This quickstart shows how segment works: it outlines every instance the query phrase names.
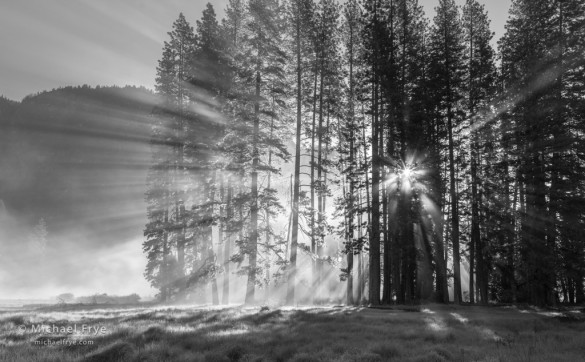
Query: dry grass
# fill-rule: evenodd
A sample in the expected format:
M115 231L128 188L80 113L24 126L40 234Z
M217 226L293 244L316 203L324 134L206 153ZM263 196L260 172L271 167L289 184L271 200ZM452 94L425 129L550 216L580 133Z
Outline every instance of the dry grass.
M481 361L485 362L508 361L585 361L585 324L583 313L571 312L555 313L496 307L462 307L431 305L418 308L371 309L339 307L265 309L238 307L225 308L161 307L112 307L108 308L75 306L67 309L13 310L0 312L0 361L95 361L207 361L214 362L227 361L361 361ZM59 327L78 326L105 327L105 333L96 335L84 333L44 333L30 331L30 327L36 324L54 325ZM92 345L62 345L40 346L34 341L52 341L92 340ZM19 331L21 325L26 325L27 331Z

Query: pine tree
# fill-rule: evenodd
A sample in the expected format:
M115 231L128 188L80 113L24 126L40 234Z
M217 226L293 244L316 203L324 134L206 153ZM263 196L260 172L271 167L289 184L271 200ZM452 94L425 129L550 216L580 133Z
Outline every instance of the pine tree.
M438 126L447 132L449 180L449 191L451 228L450 233L452 239L453 251L454 288L455 303L462 302L460 267L460 250L459 239L460 235L459 202L457 191L455 148L455 137L454 133L461 120L462 113L460 104L463 97L463 85L465 68L464 61L465 57L463 39L463 31L458 8L453 0L441 0L439 4L431 33L430 45L431 49L430 59L431 83L435 85L433 95Z
M184 288L183 279L185 271L184 257L185 251L186 216L184 212L185 196L185 162L184 155L186 144L184 137L187 114L188 94L186 85L189 75L189 62L193 52L194 40L193 30L181 13L173 25L173 30L169 33L170 41L164 44L163 55L157 68L156 90L161 99L161 104L153 112L158 121L153 129L153 166L149 172L147 197L149 222L146 227L145 234L147 240L144 244L144 250L147 254L149 261L146 272L147 278L157 287L161 288L161 296L163 300L168 299L175 290ZM176 258L172 254L173 247L176 251Z
M274 120L271 105L273 80L285 77L283 67L287 55L281 48L281 29L280 25L282 12L276 1L268 0L254 0L249 2L243 20L242 36L238 52L235 56L234 64L237 74L235 87L238 89L234 99L235 116L230 138L239 140L240 158L237 162L243 166L242 170L250 173L250 192L246 196L249 214L248 231L243 240L239 240L240 254L236 259L241 260L244 256L248 256L248 265L245 269L248 277L246 297L246 303L253 303L255 299L255 289L261 269L258 265L258 242L260 233L259 212L264 204L273 208L279 206L271 190L260 191L258 180L259 172L277 172L276 168L267 165L264 159L271 147L278 158L288 158L288 152L277 133L270 134L270 124ZM280 104L280 98L275 101Z
M471 134L470 150L471 168L470 172L471 194L471 232L469 254L469 280L470 302L475 303L475 276L477 276L477 286L480 291L481 301L487 303L489 275L488 276L489 267L485 258L487 250L481 235L480 214L480 205L482 201L480 197L481 188L480 181L484 177L480 177L481 156L480 145L485 142L482 138L482 121L490 116L489 106L495 89L495 77L494 52L490 44L493 34L490 30L488 17L483 6L474 0L468 0L463 9L463 24L465 32L465 39L467 56L467 109Z
M574 106L583 100L577 101L580 89L575 77L581 67L574 60L577 49L583 49L578 36L579 28L576 24L583 24L583 7L576 2L514 1L507 27L507 31L500 44L503 60L502 65L507 82L506 93L516 95L506 116L514 122L515 147L518 153L516 170L518 186L519 216L516 220L519 232L518 239L519 261L518 300L540 305L557 303L559 284L563 290L563 300L574 300L575 288L583 289L582 276L578 276L579 282L564 277L564 270L569 264L582 265L582 245L573 250L578 257L571 263L563 265L560 261L568 256L559 250L570 250L576 235L572 230L583 216L574 207L582 202L581 193L573 191L579 186L566 181L580 176L573 172L580 167L572 150L580 142L574 127ZM566 92L573 88L578 92Z
M218 186L223 182L224 174L219 170L225 165L225 159L220 147L220 141L226 131L222 125L223 117L222 105L229 89L229 75L228 62L225 55L225 44L213 7L209 3L202 15L202 19L196 23L195 46L191 63L192 72L189 81L191 88L190 98L194 112L191 122L189 153L191 165L196 171L194 182L200 187L196 195L192 195L194 199L199 199L193 205L193 223L196 227L193 237L193 242L200 245L206 255L205 262L198 268L199 272L193 276L205 275L211 279L213 304L218 304L219 300L215 273L219 268L215 251L213 250L212 229L215 224L223 228L220 209L215 205L221 204L224 200L218 196ZM220 237L218 245L223 243Z
M288 275L287 304L294 304L295 296L295 288L297 268L297 254L299 238L299 222L301 183L300 171L301 167L302 120L303 116L303 76L305 72L306 54L303 50L310 42L310 35L311 19L313 6L312 1L304 0L291 0L288 6L288 12L289 28L293 42L292 46L293 50L291 59L295 59L296 63L294 69L296 84L296 116L294 182L292 200L291 229L290 256L290 262Z
M245 12L245 5L243 0L229 0L228 5L225 11L226 16L222 21L221 29L220 29L225 48L224 55L227 60L228 73L227 74L228 86L223 112L228 119L232 118L232 124L228 121L226 134L220 145L228 157L225 163L227 187L225 205L225 224L226 238L224 246L223 265L224 269L222 303L228 305L230 298L230 267L232 255L232 241L233 235L238 234L241 240L243 236L243 218L239 217L242 213L242 205L238 200L236 184L240 184L240 192L244 183L243 176L243 156L241 151L245 146L242 141L237 138L232 130L237 109L235 101L239 90L236 81L237 60L235 56L243 35L243 24Z
M346 215L347 223L344 231L345 249L347 256L347 280L346 303L348 306L354 304L354 290L353 286L354 276L354 256L356 252L355 232L359 225L356 227L355 222L356 214L356 208L358 201L355 196L356 188L357 164L357 153L356 141L359 130L357 126L356 117L355 74L354 67L358 56L360 27L359 16L360 9L357 1L353 0L346 3L343 11L344 19L344 33L346 52L346 57L347 79L348 85L346 122L343 133L345 137L339 137L345 142L340 142L340 146L344 145L350 148L346 150L342 149L340 153L345 152L347 159L347 163L342 162L343 169L342 171L346 176L348 187L347 192L344 192L344 211Z
M376 0L372 3L364 3L364 11L365 21L363 38L366 45L365 57L370 67L368 75L372 94L370 103L371 121L372 170L371 175L371 203L369 210L371 215L369 248L369 302L373 305L380 305L380 174L379 143L380 128L379 109L380 79L380 66L383 58L380 46L385 35L382 20L382 12L380 1Z
M245 301L250 304L258 301L257 287L264 287L267 300L285 270L287 305L297 302L300 273L309 276L309 298L318 301L330 280L329 264L340 268L347 303L400 304L431 300L448 303L448 264L452 265L455 303L464 302L461 266L469 271L469 301L485 303L493 300L548 305L583 302L585 271L585 180L584 143L585 81L582 58L585 47L585 5L580 1L513 0L505 35L500 42L501 68L496 70L489 19L484 7L476 0L467 0L461 10L453 0L440 0L430 27L418 0L348 0L341 8L336 0L230 0L220 27L212 6L208 4L194 33L182 14L174 24L157 69L156 90L161 103L153 110L152 165L148 173L146 241L142 244L148 259L145 275L164 300L175 299L211 285L212 303L220 303L217 276L223 271L223 304L230 302L230 272L247 277ZM289 149L294 149L294 172L286 186L277 176L282 162L289 159ZM286 230L276 221L286 197L276 189L290 191L290 216ZM346 245L334 256L329 239ZM302 271L298 262L306 258L312 265ZM332 198L336 212L329 213Z

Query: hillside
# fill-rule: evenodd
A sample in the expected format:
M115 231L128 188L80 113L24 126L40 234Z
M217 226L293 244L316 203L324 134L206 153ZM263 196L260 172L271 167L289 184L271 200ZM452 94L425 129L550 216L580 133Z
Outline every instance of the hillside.
M26 97L20 104L0 98L0 198L1 202L0 213L0 246L4 252L0 257L4 265L3 272L13 274L7 284L14 278L19 284L35 278L36 268L17 268L24 263L33 266L37 265L39 253L49 260L61 260L65 250L87 248L91 250L115 244L141 234L145 222L144 187L150 154L151 113L156 97L145 88L127 87L104 87L92 88L84 86L63 88ZM43 248L35 243L35 227L42 218L45 222L47 235Z
M104 173L104 169L117 169L119 176L124 176L132 168L132 178L136 183L143 182L149 154L148 145L150 130L150 112L154 103L154 96L144 89L129 87L124 88L106 87L96 89L83 87L79 88L65 88L28 97L14 109L8 120L2 122L11 126L3 132L3 144L7 149L0 157L1 169L11 171L0 174L0 195L10 213L33 223L43 216L50 226L59 230L60 226L81 217L107 213L97 205L86 205L88 199L101 198L104 188L118 183L112 172ZM140 200L141 193L127 184L120 190L128 197L130 193ZM114 210L121 205L109 205L108 209Z

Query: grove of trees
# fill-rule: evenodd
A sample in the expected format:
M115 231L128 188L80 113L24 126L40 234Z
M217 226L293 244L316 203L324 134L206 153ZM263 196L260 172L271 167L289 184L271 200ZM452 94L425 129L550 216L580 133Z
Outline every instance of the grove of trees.
M332 274L347 304L401 304L425 301L485 303L494 302L545 305L585 302L585 3L580 0L513 0L505 32L495 48L488 14L477 0L458 6L454 0L439 0L432 18L427 18L418 0L270 0L229 0L224 19L218 21L213 6L209 4L193 28L182 13L174 23L157 68L156 89L160 102L152 112L152 162L147 180L148 221L143 248L148 260L145 275L164 302L210 290L213 304L234 302L232 277L245 279L245 302L252 304L276 296L288 304L328 300Z

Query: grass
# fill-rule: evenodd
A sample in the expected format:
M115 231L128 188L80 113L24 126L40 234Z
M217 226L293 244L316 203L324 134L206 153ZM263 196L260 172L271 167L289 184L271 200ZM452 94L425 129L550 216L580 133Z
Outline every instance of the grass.
M493 362L502 361L585 361L585 314L577 311L552 312L499 307L463 307L431 305L418 308L406 307L375 309L342 307L286 308L277 309L237 307L223 308L201 307L72 306L65 308L21 309L0 311L0 361L18 362L51 361L207 361L211 362L284 361L308 362L317 361L418 361L422 362L463 361ZM58 328L48 333L31 330L32 326L42 324ZM69 333L59 330L75 325L78 330ZM82 326L90 327L92 332L81 331ZM99 333L93 333L101 327L106 327ZM24 325L27 330L18 329Z

